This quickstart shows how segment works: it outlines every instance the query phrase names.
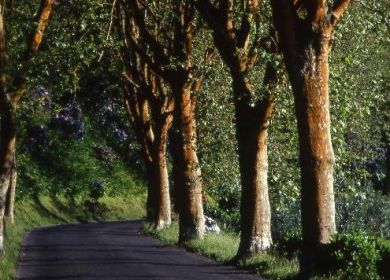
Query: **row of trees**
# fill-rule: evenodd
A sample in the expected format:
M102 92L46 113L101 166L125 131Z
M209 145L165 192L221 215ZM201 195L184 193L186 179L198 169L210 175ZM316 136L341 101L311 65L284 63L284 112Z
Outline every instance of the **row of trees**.
M371 141L382 147L375 133L376 117L384 113L364 113L379 104L386 88L383 52L370 64L372 54L380 40L382 16L370 9L382 9L387 5L379 1L367 8L359 3L352 8L353 13L334 35L333 29L349 1L193 1L98 0L79 3L72 1L62 2L56 8L39 55L23 67L30 66L24 75L53 91L53 100L61 106L66 102L85 101L83 109L103 107L99 99L109 100L112 95L120 94L141 148L149 182L147 207L149 220L159 229L169 225L172 211L180 213L180 242L203 236L203 211L221 218L221 223L238 222L237 205L241 204L240 246L236 260L270 247L272 243L298 224L300 212L294 201L302 201L301 209L305 247L303 266L309 268L318 245L327 242L335 229L335 213L341 231L356 229L342 215L357 217L363 207L352 205L359 197L351 189L368 179L367 168L379 168L368 161L374 158L383 170L385 149L375 151ZM30 30L37 19L30 13L39 1L20 1L11 22L11 13L4 13L7 32L7 93L17 92L10 82L20 74L18 63L25 58L25 44L15 43L15 36L24 43L19 27L24 24L25 30ZM333 127L329 125L328 67L327 62L333 35L338 43L356 45L355 49L336 48L331 57L333 68L331 72ZM302 200L299 199L298 168L296 146L295 119L299 130ZM334 211L333 178L334 159L330 137L331 130L338 170L335 174L338 212ZM362 43L353 30L369 33L371 44ZM20 153L19 159L20 171L19 182L24 183L25 164ZM25 115L34 110L28 100L23 104ZM120 74L125 84L124 91L117 86ZM349 202L349 207L339 208L342 199ZM289 108L295 103L295 116L290 115ZM381 66L381 71L363 71ZM229 221L220 217L229 211ZM355 157L347 153L351 150L359 154ZM387 126L383 119L377 126ZM375 202L367 208L377 207ZM385 177L381 172L378 181ZM371 216L359 220L371 220Z
M274 1L264 4L259 1L239 1L223 0L214 2L208 1L132 1L118 0L113 2L118 36L122 42L121 53L126 83L125 101L134 130L141 145L150 179L148 194L148 219L159 229L170 223L170 204L166 157L168 132L172 128L170 143L172 147L175 207L180 217L180 242L203 237L203 215L201 174L196 151L196 93L200 88L205 77L204 66L210 64L216 53L221 57L231 76L242 190L241 195L241 238L236 260L269 248L272 244L271 229L271 215L267 179L267 132L275 104L275 97L280 71L272 60L264 64L263 94L256 94L251 85L251 79L260 79L251 75L251 69L257 64L259 55L264 52L282 56L291 85L294 97L298 127L301 174L302 222L304 246L302 262L302 272L309 272L317 250L321 245L329 242L332 234L336 232L333 186L333 171L334 159L330 131L329 94L329 57L334 29L348 6L349 0L327 1ZM211 33L214 47L201 49L202 54L194 54L194 46L197 40L205 40L204 22ZM262 13L269 13L266 20L262 20Z

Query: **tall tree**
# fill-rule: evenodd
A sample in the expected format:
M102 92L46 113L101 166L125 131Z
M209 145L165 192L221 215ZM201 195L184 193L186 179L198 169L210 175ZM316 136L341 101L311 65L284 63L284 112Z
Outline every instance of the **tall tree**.
M215 44L224 62L229 69L232 81L236 123L236 139L237 137L242 189L241 200L241 235L239 249L236 258L238 259L267 249L272 245L271 228L271 214L268 190L267 176L268 170L267 141L268 126L274 110L275 88L277 78L276 69L269 62L266 67L264 80L265 94L259 97L253 89L249 74L257 61L262 38L255 32L253 26L258 25L260 1L241 1L239 5L230 0L220 0L217 8L209 1L202 1L198 0L195 4L202 17L207 23L212 32ZM233 14L239 11L243 18L237 19ZM276 46L272 43L268 48L276 52Z
M315 264L316 251L321 245L329 242L332 234L336 232L335 217L335 207L333 185L333 177L334 155L331 140L329 102L329 54L331 50L332 36L335 28L341 17L347 8L350 0L335 0L331 6L326 0L271 0L274 23L278 32L285 63L293 90L295 103L295 109L298 126L301 173L301 197L303 240L304 245L301 269L304 274L310 273L313 264Z
M134 89L134 85L127 85L124 97L126 109L130 118L132 126L142 147L143 152L147 168L147 172L149 179L147 210L147 217L149 221L153 223L156 229L161 229L171 224L171 205L167 161L167 145L168 131L172 123L173 115L173 103L165 93L164 85L159 86L160 90L146 98L142 94L154 92L157 89L145 89L145 85L139 87L141 88ZM157 78L152 76L152 83L155 83Z
M13 224L14 222L14 208L16 192L17 176L18 176L17 171L15 156L15 150L14 153L11 168L9 185L6 196L5 212L5 216L8 217L10 223Z
M125 86L124 101L131 123L141 147L146 167L148 179L147 218L149 222L153 223L156 229L161 229L171 224L171 206L167 162L167 145L168 131L171 125L173 118L173 100L171 95L163 81L151 71L146 63L144 63L133 47L131 37L139 42L139 32L134 24L133 20L124 14L122 3L118 3L117 10L117 24L119 37L122 42L121 55L124 66Z
M5 19L7 6L12 9L14 4L11 0L5 4L0 2L0 108L1 124L0 147L0 251L4 251L3 240L4 216L7 202L8 207L7 212L13 221L13 214L14 196L16 184L16 174L15 163L16 153L15 146L16 142L17 122L16 110L22 93L24 92L25 80L23 76L24 69L29 61L38 50L43 38L43 34L48 24L48 20L52 10L53 0L42 0L38 14L38 22L37 29L33 32L32 37L28 42L26 53L21 62L22 66L18 77L14 77L10 85L8 85L6 63L7 65ZM7 194L10 187L9 196Z
M188 1L176 0L154 2L148 3L141 1L124 1L124 9L131 20L139 31L139 38L130 37L133 46L139 56L157 76L162 78L169 86L173 95L175 106L174 121L178 130L177 144L176 148L178 163L175 167L178 174L177 178L181 178L180 186L176 185L180 190L176 199L176 205L180 216L179 227L179 241L183 242L190 239L203 237L204 231L204 225L201 172L198 160L196 144L195 93L199 88L202 82L202 77L196 73L192 58L194 31L193 27L194 13L194 8ZM169 15L169 20L164 22L165 15Z

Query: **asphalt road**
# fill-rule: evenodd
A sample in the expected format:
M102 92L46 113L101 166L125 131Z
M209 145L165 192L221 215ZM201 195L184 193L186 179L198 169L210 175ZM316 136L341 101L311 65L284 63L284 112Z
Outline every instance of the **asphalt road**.
M162 280L169 279L198 280L258 280L261 279L245 272L237 270L233 267L221 265L204 257L193 254L180 249L163 246L160 242L152 238L139 235L141 222L137 221L128 222L114 222L68 225L42 228L34 230L26 236L21 253L17 279L32 279L36 280L53 279L139 279Z

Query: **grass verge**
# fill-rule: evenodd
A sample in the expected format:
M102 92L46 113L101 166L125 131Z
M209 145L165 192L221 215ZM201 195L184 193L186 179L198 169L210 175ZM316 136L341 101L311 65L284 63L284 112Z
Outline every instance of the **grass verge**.
M296 279L299 269L298 262L296 259L290 260L282 256L275 251L271 251L266 254L259 254L242 262L238 266L241 268L250 270L267 279ZM221 263L227 263L234 257L239 245L239 236L236 234L227 232L223 232L219 235L211 233L207 234L203 240L195 240L185 244L185 248L189 251L200 254L204 256L209 257ZM160 231L156 231L148 225L145 225L144 229L144 233L159 239L165 244L174 246L177 245L178 239L178 223L174 223L169 227Z

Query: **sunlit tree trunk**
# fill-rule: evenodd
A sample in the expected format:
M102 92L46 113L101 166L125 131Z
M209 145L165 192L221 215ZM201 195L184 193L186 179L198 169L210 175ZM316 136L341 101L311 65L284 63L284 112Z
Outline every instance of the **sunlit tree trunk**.
M156 229L161 229L171 224L171 204L169 182L167 163L167 143L168 131L171 124L171 119L167 120L164 120L160 127L156 137L155 149L154 154L154 160L156 184L158 186L158 190L156 194L156 199L157 203L156 207L158 207L156 216L155 220L156 224L155 225Z
M142 102L140 96L134 91L129 91L125 96L126 109L133 128L136 133L138 141L140 144L145 163L148 183L147 194L147 221L151 223L158 230L170 225L171 221L171 207L168 176L166 148L167 144L167 136L171 123L172 116L159 115L160 120L155 120L155 125L151 126L151 117L149 108L146 102Z
M195 101L191 93L190 86L178 86L179 91L175 92L175 116L177 124L179 128L179 136L178 136L180 159L183 161L177 166L180 178L182 178L182 186L176 186L181 189L178 193L181 195L177 197L179 208L179 213L180 217L179 224L179 243L194 239L199 239L203 238L204 232L204 221L203 206L202 187L201 172L197 155L196 132L195 105Z
M271 230L271 212L268 191L268 185L267 178L268 170L267 137L269 121L272 116L274 101L265 99L259 115L259 110L254 110L247 104L241 104L237 99L236 104L236 136L238 143L238 149L242 188L241 197L241 227L240 244L236 258L239 259L252 255L270 248L272 243ZM233 82L234 91L238 91L247 90L245 84L241 83L237 84Z
M9 218L10 223L13 224L14 222L14 212L15 198L17 179L17 172L15 160L15 154L14 157L11 170L10 179L10 184L7 193L5 211L5 216Z
M0 160L0 242L3 240L3 227L5 210L6 204L7 194L11 181L12 169L15 150L16 130L16 117L13 109L7 100L3 99L0 105L2 109L1 116ZM0 243L0 249L3 247Z
M298 4L288 0L272 0L272 6L275 25L280 35L280 40L286 66L294 93L296 117L298 125L299 143L299 154L301 170L301 206L303 242L303 253L301 261L301 271L305 276L310 274L317 261L317 251L320 246L330 242L332 234L336 233L335 216L335 206L333 184L334 157L330 132L329 89L329 55L331 48L331 40L334 27L349 4L349 0L334 1L333 7L328 7L327 1L309 1ZM301 8L306 9L307 13L305 20L302 20L298 14Z
M155 220L154 219L156 216L156 211L157 213L156 207L158 206L156 203L156 193L155 188L156 184L155 175L155 170L152 162L145 161L146 170L147 182L147 189L146 210L146 219L148 223L155 224Z
M180 151L179 146L180 148L180 142L178 138L179 137L177 129L174 125L169 134L169 150L172 157L172 167L171 174L173 183L171 187L172 187L172 194L173 212L179 213L182 206L179 199L183 194L181 193L183 189L181 186L184 185L182 177L181 178L183 172L180 172L181 162L183 162Z
M310 259L314 258L315 248L320 244L330 243L332 234L336 233L335 216L335 206L333 184L334 154L331 141L330 124L328 77L329 77L328 55L329 51L328 47L329 42L324 39L308 47L302 55L301 68L290 73L290 77L294 76L293 81L296 115L298 123L299 144L300 150L301 182L302 223L305 258ZM318 48L315 46L323 46Z

